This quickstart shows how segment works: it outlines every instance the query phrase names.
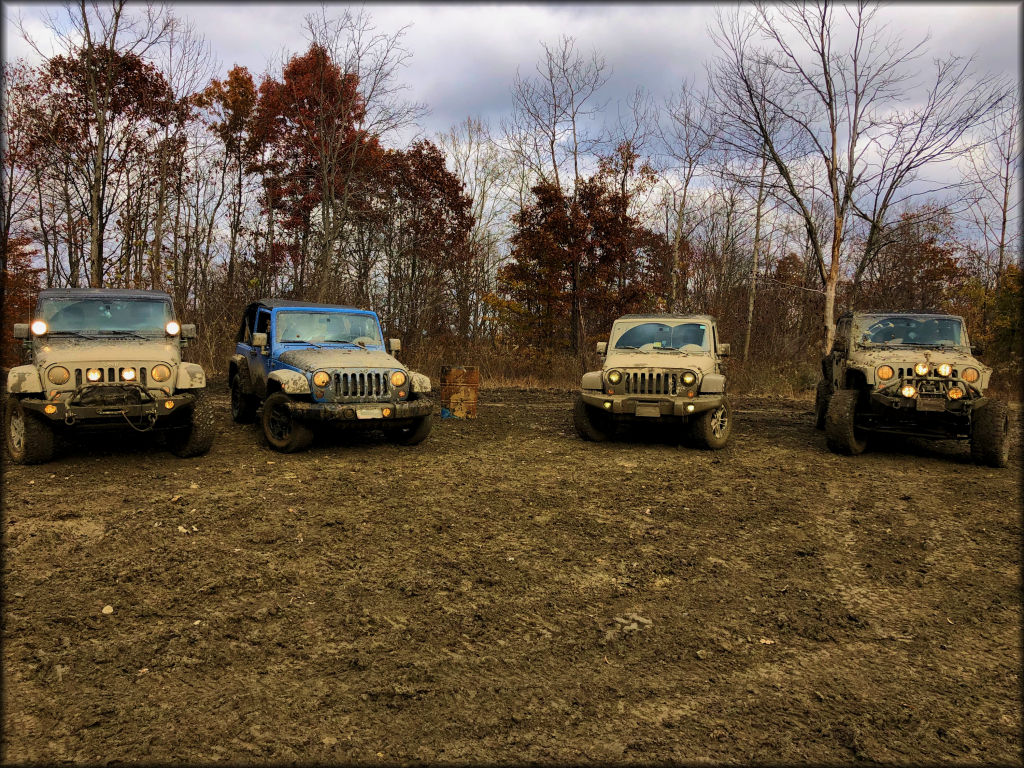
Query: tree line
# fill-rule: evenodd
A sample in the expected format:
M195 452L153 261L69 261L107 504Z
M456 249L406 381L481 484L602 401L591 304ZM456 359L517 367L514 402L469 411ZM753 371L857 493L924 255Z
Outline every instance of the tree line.
M305 18L306 47L258 76L238 65L221 74L208 45L197 31L165 8L112 3L70 5L49 24L60 49L4 65L2 238L5 306L4 365L17 358L9 326L24 319L40 286L154 287L172 293L181 316L200 325L199 359L216 371L222 367L239 313L247 302L269 295L366 307L379 312L386 331L423 362L481 362L495 377L525 371L570 378L594 362L592 350L617 315L633 312L694 312L715 314L743 370L779 365L813 378L813 359L832 339L837 313L852 308L927 309L962 313L991 360L1015 377L1020 371L1020 83L981 71L970 58L931 58L926 39L906 42L884 24L877 4L756 4L718 11L708 30L716 51L701 74L681 72L679 90L661 103L641 87L624 103L610 104L605 95L612 72L598 51L584 52L571 36L542 44L535 70L510 76L511 112L496 126L472 115L446 132L398 146L427 110L407 97L400 75L411 59L401 33L381 32L366 11L323 11Z

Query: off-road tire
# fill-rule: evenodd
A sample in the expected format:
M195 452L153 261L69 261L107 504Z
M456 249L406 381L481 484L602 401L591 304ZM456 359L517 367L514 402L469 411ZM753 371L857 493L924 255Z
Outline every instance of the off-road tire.
M427 414L413 420L409 426L396 428L390 433L390 437L396 444L408 446L419 444L430 434L432 427L432 414Z
M168 450L175 455L182 458L190 458L208 453L214 439L214 410L205 388L193 390L194 402L184 425L172 428L167 434L166 443Z
M55 437L53 428L39 417L23 407L20 399L9 395L5 411L5 437L8 453L13 462L20 464L32 464L45 463L53 457L55 446Z
M247 394L245 385L249 379L246 373L244 380L242 372L236 372L230 381L231 404L231 414L234 422L240 424L251 424L256 420L258 405L258 399L251 394Z
M826 443L831 452L846 455L858 455L866 450L868 443L867 436L855 426L856 411L859 398L859 390L843 389L832 393L826 413L825 427Z
M287 408L288 396L280 392L274 392L264 401L261 418L263 432L269 446L280 452L289 453L307 449L313 440L314 433L310 426L295 418Z
M608 415L590 406L583 400L582 395L577 394L573 411L573 421L577 434L586 441L601 442L607 440L615 431Z
M1008 409L1004 402L997 400L991 400L972 413L971 455L974 462L992 467L1004 467L1008 465L1009 442L1009 426Z
M825 430L826 419L830 398L829 385L824 381L817 383L815 399L815 428L818 430Z
M727 444L732 428L732 418L731 409L727 400L723 398L721 405L692 417L689 427L690 436L695 444L706 449L717 450L722 448Z

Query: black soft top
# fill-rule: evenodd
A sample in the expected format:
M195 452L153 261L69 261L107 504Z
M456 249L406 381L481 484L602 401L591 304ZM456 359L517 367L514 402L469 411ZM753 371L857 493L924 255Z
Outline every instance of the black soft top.
M263 298L249 305L249 308L258 307L264 307L270 309L274 309L284 307L318 309L316 308L329 309L336 309L362 311L366 311L353 306L308 302L287 299L267 298Z
M86 298L90 297L103 298L144 299L156 299L170 302L172 298L167 292L155 290L125 289L113 288L48 288L40 291L38 295L38 299L55 298Z

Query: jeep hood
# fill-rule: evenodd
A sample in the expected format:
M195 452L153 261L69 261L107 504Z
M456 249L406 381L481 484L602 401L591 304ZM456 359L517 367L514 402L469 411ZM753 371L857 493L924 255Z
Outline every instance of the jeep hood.
M115 363L119 361L144 362L161 362L176 364L180 362L180 349L177 343L169 342L164 339L144 340L128 337L96 339L68 338L52 339L36 345L34 351L34 364L42 366L56 364L95 363L102 364Z
M384 351L376 350L329 348L317 349L313 347L283 352L277 356L280 361L301 370L312 371L323 369L351 368L356 369L374 369L389 368L407 370L397 359Z
M692 370L702 374L714 372L715 360L708 354L682 354L674 352L653 352L647 353L628 350L609 351L603 366L606 371L613 368L634 369L670 370L681 369Z

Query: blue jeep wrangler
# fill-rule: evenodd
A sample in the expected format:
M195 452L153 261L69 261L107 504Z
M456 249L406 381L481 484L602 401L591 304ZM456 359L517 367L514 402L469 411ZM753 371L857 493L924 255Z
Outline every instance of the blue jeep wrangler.
M431 428L430 378L409 370L385 350L379 320L374 312L349 307L266 298L247 306L236 339L236 349L229 362L232 418L238 423L253 423L259 413L268 444L278 451L291 452L307 448L313 437L312 425L318 422L341 426L383 429L394 441L410 446L427 438ZM398 339L388 341L391 354L401 349Z

